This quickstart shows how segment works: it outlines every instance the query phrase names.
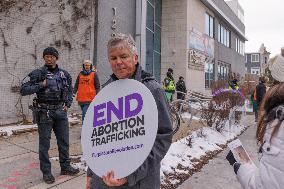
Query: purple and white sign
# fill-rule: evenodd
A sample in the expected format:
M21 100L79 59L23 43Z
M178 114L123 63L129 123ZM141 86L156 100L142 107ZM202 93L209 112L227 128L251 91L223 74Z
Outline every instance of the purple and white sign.
M81 143L82 143L83 156L86 160L87 164L94 173L101 177L113 169L115 178L122 178L128 176L138 168L145 160L149 154L153 146L156 136L158 125L158 113L155 100L149 89L144 85L136 80L128 79L123 79L111 83L102 89L91 103L86 114L82 129Z

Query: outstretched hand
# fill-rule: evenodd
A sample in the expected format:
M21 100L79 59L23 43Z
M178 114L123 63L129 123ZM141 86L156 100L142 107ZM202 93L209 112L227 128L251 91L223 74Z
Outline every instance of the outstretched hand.
M119 186L123 185L127 182L127 178L115 179L114 177L114 173L115 172L111 171L109 172L108 172L106 176L102 176L102 178L104 182L107 186Z

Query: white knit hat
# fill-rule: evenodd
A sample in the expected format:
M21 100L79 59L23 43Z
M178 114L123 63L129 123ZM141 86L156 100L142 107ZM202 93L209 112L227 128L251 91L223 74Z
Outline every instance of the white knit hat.
M276 55L274 58L273 57L269 63L269 69L271 72L271 76L276 80L280 82L284 82L284 57L280 54Z

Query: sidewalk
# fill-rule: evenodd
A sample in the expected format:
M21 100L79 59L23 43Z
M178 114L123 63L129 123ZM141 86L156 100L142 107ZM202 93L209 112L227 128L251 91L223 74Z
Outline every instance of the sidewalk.
M1 136L0 141L0 189L22 189L31 188L35 189L56 188L84 188L81 186L85 186L85 172L81 171L78 175L74 177L66 176L60 176L60 166L58 161L51 160L52 166L52 173L56 178L56 182L52 185L48 185L43 182L42 178L42 174L39 168L38 151L38 135L37 131L10 136L5 138ZM80 155L82 154L80 138L81 129L81 125L75 125L70 127L70 155ZM52 134L51 139L51 145L49 153L50 157L58 157L58 151L56 141L54 134Z
M73 177L69 176L60 176L60 169L59 162L51 159L52 165L52 172L56 178L56 182L54 184L50 185L45 184L42 179L42 175L39 169L38 150L38 135L36 131L12 136L8 138L0 138L0 189L45 189L50 188L63 189L84 188L86 184L86 175L85 171L82 171L77 175ZM241 189L235 178L232 167L226 162L225 157L228 151L226 150L216 156L209 164L204 166L200 172L196 173L180 186L179 189L215 189L224 188ZM82 155L80 139L81 128L78 124L70 127L70 155ZM255 127L252 126L240 137L249 153L253 154L256 150L254 137L255 135ZM51 138L51 147L49 153L51 157L58 157L58 153L56 141L54 133ZM248 116L248 121L252 120L253 116ZM257 158L256 152L253 157L253 158ZM219 176L215 176L217 172Z
M215 157L215 158L209 161L209 163L202 168L201 171L194 174L186 181L177 188L179 189L228 189L226 188L235 189L242 189L242 188L236 178L233 168L229 164L225 158L229 150L226 149ZM254 122L254 116L247 116L249 120L248 121L252 124L239 138L242 142L244 146L256 164L257 166L258 158L258 153L257 155L258 148L256 144L255 134L256 130L256 125Z

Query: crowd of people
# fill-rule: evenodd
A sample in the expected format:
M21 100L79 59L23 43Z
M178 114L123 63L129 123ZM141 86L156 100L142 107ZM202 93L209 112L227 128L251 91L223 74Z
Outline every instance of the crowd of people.
M75 175L79 173L79 170L74 168L70 165L69 148L69 127L67 115L68 108L70 108L75 95L82 112L82 122L84 120L87 109L100 90L100 84L98 74L92 67L92 62L89 60L84 60L82 66L82 70L78 75L74 87L72 87L72 79L69 73L58 66L57 61L59 57L59 53L54 47L47 47L43 52L44 66L29 73L27 77L29 79L24 79L21 88L21 92L22 96L36 94L32 108L34 121L38 125L39 141L39 151L40 169L43 175L43 180L48 184L54 183L55 179L51 171L51 163L49 159L48 151L50 147L51 131L53 130L56 136L59 153L59 159L61 170L61 175ZM137 80L146 86L151 92L156 102L158 111L158 128L154 144L150 153L142 165L136 171L124 178L118 179L114 179L114 173L110 170L104 177L99 177L88 168L86 189L105 188L114 188L156 189L160 188L160 162L167 152L171 144L172 138L172 129L167 99L162 86L155 80L153 76L142 69L138 61L138 57L137 48L135 42L131 36L123 34L117 34L109 40L107 48L109 64L113 73L103 87L116 80L129 78Z
M270 69L273 80L273 84L268 90L265 85L265 77L259 77L259 82L252 96L255 102L256 116L257 125L256 136L257 143L259 144L259 152L261 155L258 167L253 164L247 163L242 164L236 161L231 151L228 154L226 158L232 166L242 187L245 189L279 189L283 188L284 182L282 178L284 174L284 149L283 145L284 141L284 83L284 48L281 49L281 54L277 55L270 63Z
M51 132L54 131L57 141L59 153L59 159L62 175L76 175L80 170L73 168L70 164L69 149L69 130L67 112L71 105L75 95L82 112L82 124L89 106L101 89L98 73L95 70L93 64L90 60L84 60L82 64L82 69L76 79L74 87L72 85L72 79L69 73L58 66L59 53L54 47L47 47L43 52L44 66L29 73L28 78L21 86L21 92L22 96L36 94L32 108L34 121L38 124L39 142L39 151L40 169L43 175L43 179L48 185L56 181L53 175L52 175L48 152L50 145ZM168 105L173 99L173 95L177 92L177 99L184 99L187 92L186 84L182 75L175 84L174 75L174 69L168 68L166 75L161 85L155 80L153 76L142 69L138 61L138 54L135 42L131 36L123 34L117 34L110 39L107 46L107 50L110 67L113 73L103 87L114 81L127 78L137 80L149 88L157 104L159 118L157 136L153 147L149 155L142 165L134 172L125 178L115 179L112 171L108 172L105 176L99 177L88 168L86 189L103 188L118 188L125 189L129 188L142 189L160 189L160 162L166 154L171 144L172 136L172 129ZM284 184L282 178L284 171L284 148L282 144L284 143L284 83L284 48L282 48L281 54L274 58L271 67L271 74L275 81L273 86L267 89L265 77L260 77L259 82L250 98L254 104L255 119L258 125L256 135L262 155L259 168L246 164L241 164L235 160L231 152L228 153L227 159L233 167L242 186L246 189L256 189L273 188L280 189ZM238 90L239 88L237 78L229 81L229 89Z

